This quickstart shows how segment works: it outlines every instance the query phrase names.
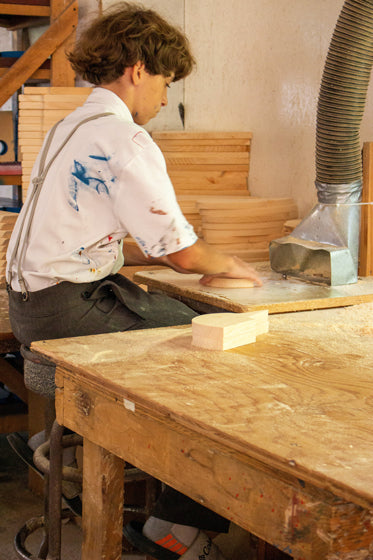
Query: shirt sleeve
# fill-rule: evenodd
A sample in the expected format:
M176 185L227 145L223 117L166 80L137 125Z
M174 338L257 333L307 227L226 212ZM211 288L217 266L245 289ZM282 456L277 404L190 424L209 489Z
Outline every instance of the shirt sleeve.
M119 180L119 186L115 202L115 209L118 221L124 229L130 233L146 256L158 257L179 251L194 244L198 239L192 227L187 221L178 205L173 187L167 172L165 161L162 153L150 137L145 133L139 133L134 138L140 149L120 173Z

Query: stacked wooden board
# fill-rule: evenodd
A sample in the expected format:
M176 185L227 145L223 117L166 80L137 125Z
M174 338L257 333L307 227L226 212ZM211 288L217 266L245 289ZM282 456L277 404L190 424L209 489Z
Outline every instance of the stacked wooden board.
M174 187L180 207L188 220L193 226L197 234L200 234L201 218L196 203L197 197L208 195L243 196L249 196L248 182L250 163L250 153L252 137L252 132L183 132L164 131L166 132L153 132L152 137L161 150L165 158L168 172Z
M22 197L24 202L26 196L33 164L40 149L44 138L48 130L58 121L70 113L77 107L83 104L91 91L90 87L26 87L23 94L19 96L19 120L18 131L20 156L22 164Z
M293 199L289 198L272 199L253 197L217 197L205 197L197 199L197 204L201 217L202 224L201 229L203 239L216 248L224 252L237 255L248 262L264 261L269 259L269 241L282 236L284 224L287 220L294 219L298 216L298 209Z
M11 234L16 220L18 216L18 214L11 212L4 211L0 211L0 288L4 288L5 286L6 255L8 245Z
M165 158L168 172L175 189L177 195L207 195L211 194L230 195L243 195L248 194L248 180L252 132L176 132L166 131L164 132L153 132L152 137L160 148Z

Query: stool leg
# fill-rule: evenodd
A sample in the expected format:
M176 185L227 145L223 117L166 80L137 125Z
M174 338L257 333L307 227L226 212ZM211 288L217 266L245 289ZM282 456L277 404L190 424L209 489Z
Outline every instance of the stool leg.
M59 425L55 419L50 434L50 462L49 485L49 510L48 514L49 520L49 552L47 558L49 560L60 560L61 556L61 508L62 486L62 439L64 427Z

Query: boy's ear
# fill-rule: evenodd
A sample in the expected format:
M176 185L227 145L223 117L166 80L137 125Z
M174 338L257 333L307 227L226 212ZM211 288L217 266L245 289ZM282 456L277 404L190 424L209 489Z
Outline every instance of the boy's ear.
M135 85L136 85L141 81L143 74L145 71L145 64L140 61L138 61L131 69L131 77L134 84Z

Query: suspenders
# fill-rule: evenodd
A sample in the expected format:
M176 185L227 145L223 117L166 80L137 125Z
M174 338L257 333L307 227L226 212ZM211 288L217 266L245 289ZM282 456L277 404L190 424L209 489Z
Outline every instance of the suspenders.
M15 243L9 260L8 267L7 290L11 290L12 273L13 263L18 253L18 258L17 273L23 300L27 301L28 297L28 293L22 273L22 265L26 251L29 234L34 216L36 207L44 181L49 170L56 158L79 127L90 121L114 114L111 112L105 112L99 114L93 115L82 120L72 129L46 165L47 155L56 130L58 126L62 121L57 122L50 131L44 146L39 163L38 174L32 181L33 189L27 205L24 209L23 217L19 229ZM21 238L24 231L24 236L21 244Z

